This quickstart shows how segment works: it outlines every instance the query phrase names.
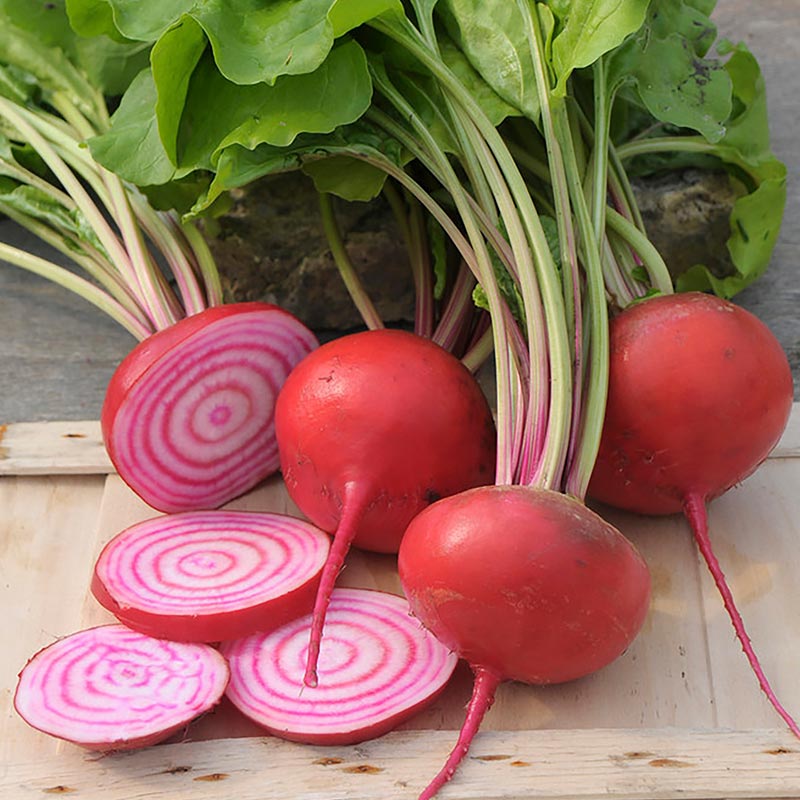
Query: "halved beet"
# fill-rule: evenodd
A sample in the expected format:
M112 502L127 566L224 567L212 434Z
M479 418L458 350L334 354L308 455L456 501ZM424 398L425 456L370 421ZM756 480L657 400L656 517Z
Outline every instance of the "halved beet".
M314 336L299 320L277 306L253 302L212 307L156 333L136 346L118 367L109 384L101 416L103 436L110 458L120 476L140 497L157 510L169 512L216 508L245 492L278 469L279 460L274 430L274 405L278 393L291 369L319 343Z
M161 741L216 705L223 695L229 676L228 665L218 651L208 645L177 643L151 638L115 623L82 631L59 640L34 655L20 673L14 701L15 709L28 724L48 734L92 749L123 750L147 746Z
M352 744L385 734L434 700L448 683L458 659L412 618L407 600L396 595L365 589L335 589L332 595L319 662L320 683L314 689L303 684L311 621L310 615L292 622L271 633L224 643L221 649L231 665L231 680L226 695L238 709L276 736L295 741L325 745Z
M158 517L136 524L121 532L105 546L95 565L91 589L98 601L123 623L140 632L177 641L216 642L270 630L311 611L323 567L330 549L330 537L309 523L285 514L223 510L192 512Z

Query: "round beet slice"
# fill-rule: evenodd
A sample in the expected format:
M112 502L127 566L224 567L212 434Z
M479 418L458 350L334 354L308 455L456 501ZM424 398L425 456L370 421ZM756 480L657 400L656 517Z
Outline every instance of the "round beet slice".
M330 537L309 523L284 514L222 510L192 512L163 516L138 523L121 532L105 546L96 563L91 589L98 601L128 627L150 635L178 641L217 642L273 629L312 610L321 572L330 548Z
M222 651L229 661L232 676L226 695L243 713L275 735L289 740L322 745L352 744L385 734L434 700L449 681L458 659L412 618L406 599L387 593L362 589L337 589L333 592L326 623L326 636L319 659L320 686L306 687L303 682L311 619L310 615L292 622L269 634L252 636L222 645Z
M216 705L223 695L229 676L228 665L218 651L207 645L170 642L149 637L117 624L88 629L63 638L34 655L20 673L14 703L16 710L28 724L46 733L91 749L106 750L124 750L146 746L161 741Z
M150 506L165 513L216 508L243 493L277 470L279 460L274 428L274 405L279 391L292 368L318 345L316 338L299 320L277 306L254 302L211 307L150 336L134 348L115 371L108 388L101 417L104 442L119 476Z

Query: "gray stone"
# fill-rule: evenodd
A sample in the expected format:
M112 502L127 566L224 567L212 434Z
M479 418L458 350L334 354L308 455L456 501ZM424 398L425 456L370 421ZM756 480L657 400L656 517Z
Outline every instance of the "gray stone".
M236 193L233 208L218 220L219 228L210 240L211 249L219 265L227 298L233 300L259 300L276 303L293 313L314 330L349 330L362 325L361 318L346 290L334 262L322 227L317 194L310 180L302 174L291 173L261 180ZM406 322L413 319L413 285L405 247L388 205L378 200L370 203L335 202L335 212L349 256L369 295L386 323Z
M730 233L729 215L738 194L727 173L687 169L634 180L633 187L649 238L663 256L673 278L697 264L703 264L715 275L722 277L735 272L725 245Z

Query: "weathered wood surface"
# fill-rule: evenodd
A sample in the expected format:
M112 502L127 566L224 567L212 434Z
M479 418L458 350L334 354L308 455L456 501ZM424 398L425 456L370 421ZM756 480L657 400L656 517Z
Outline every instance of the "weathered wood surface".
M456 779L441 791L441 800L624 800L713 800L774 800L800 796L800 753L791 734L773 731L685 731L673 730L611 730L486 732L480 736ZM425 771L420 767L443 761L453 741L450 732L431 731L424 734L394 733L356 747L328 748L293 745L273 739L252 738L236 741L213 741L161 746L137 753L104 758L69 759L64 756L9 766L0 785L7 787L9 800L25 800L61 793L77 800L207 800L214 797L241 800L412 800L425 785Z
M467 765L441 798L495 798L773 798L800 797L800 745L784 729L756 685L711 582L681 518L647 519L605 510L611 521L635 542L648 562L653 578L653 604L641 635L619 661L592 677L561 686L537 689L516 684L503 685ZM189 727L182 739L135 754L98 757L28 728L12 709L17 673L32 654L64 634L112 619L87 592L94 559L105 542L126 526L155 514L114 475L8 476L0 477L0 638L0 797L13 800L66 791L75 797L118 799L235 797L239 800L370 798L411 798L438 768L460 724L470 685L469 671L462 665L440 700L397 732L378 741L348 748L309 748L266 738L227 703ZM796 582L800 561L797 544L800 514L800 405L779 449L756 473L711 506L712 538L750 633L774 688L790 710L800 714L800 603ZM342 584L399 591L394 558L353 552L340 579ZM276 479L232 503L233 507L298 513ZM26 428L41 458L48 457L34 426ZM20 463L26 463L23 438L15 446ZM61 436L48 439L62 447Z

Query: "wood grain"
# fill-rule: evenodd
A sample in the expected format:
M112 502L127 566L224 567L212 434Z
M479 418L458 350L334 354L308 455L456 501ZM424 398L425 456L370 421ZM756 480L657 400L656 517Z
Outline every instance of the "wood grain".
M774 731L583 730L579 731L489 732L481 735L457 777L440 794L442 800L644 800L778 799L800 796L800 750L790 734ZM326 748L297 745L270 738L168 745L100 759L78 755L9 766L0 782L6 797L22 800L63 793L76 800L203 800L214 798L256 800L411 800L424 786L428 775L444 758L452 742L447 732L431 731L424 734L394 733L359 746Z
M551 688L503 684L468 762L442 794L442 800L564 798L800 798L800 744L785 732L755 683L682 518L647 518L601 509L640 548L653 576L653 603L641 635L620 659L592 677ZM8 476L0 478L0 601L0 633L6 645L0 651L0 797L15 800L55 793L112 800L204 798L331 800L338 798L412 798L439 767L459 728L472 681L464 664L434 705L386 738L349 748L308 748L266 737L225 702L169 743L134 754L97 756L29 729L13 711L12 698L17 673L31 654L60 636L112 620L87 591L93 563L103 545L121 529L156 514L113 475ZM800 569L797 537L800 514L800 406L796 406L780 447L756 473L711 505L711 537L768 676L789 710L800 714L800 684L795 677L800 655L800 612L795 577ZM339 584L399 592L394 558L352 551ZM39 461L71 469L60 429L49 424L26 429L30 437L14 436L16 461L24 467L34 450ZM299 513L275 478L231 504L235 508Z

